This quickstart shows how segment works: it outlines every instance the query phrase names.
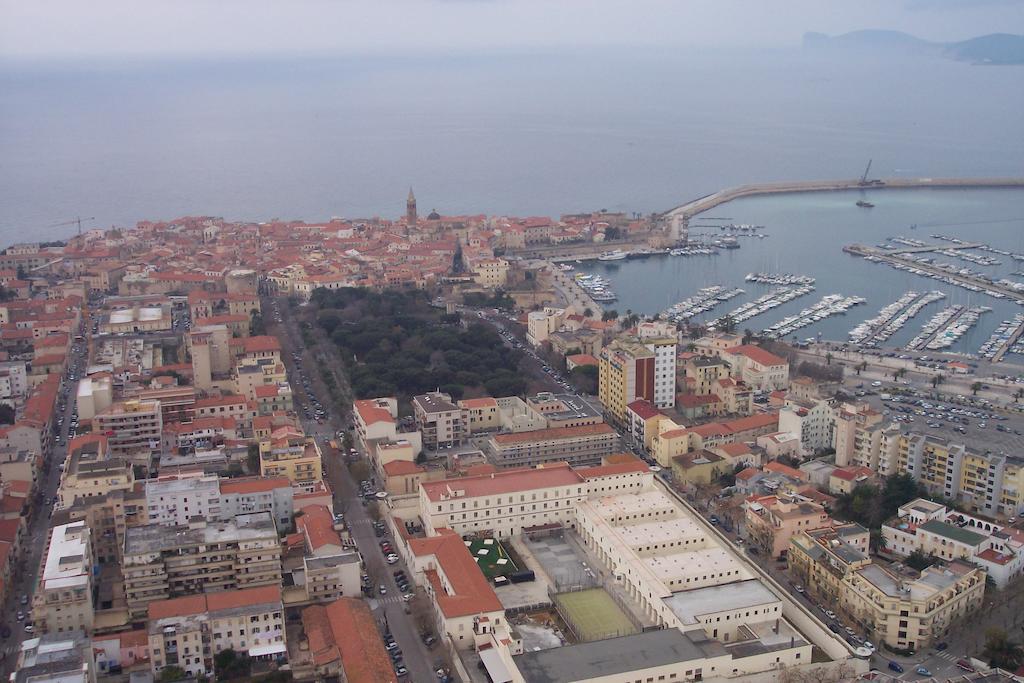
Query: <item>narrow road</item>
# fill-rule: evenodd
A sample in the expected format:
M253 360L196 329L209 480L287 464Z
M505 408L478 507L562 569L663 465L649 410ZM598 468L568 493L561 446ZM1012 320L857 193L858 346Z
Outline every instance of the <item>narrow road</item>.
M358 493L358 488L343 460L343 454L332 449L328 443L338 431L349 429L348 416L342 416L330 409L325 390L321 388L320 403L329 411L322 423L308 418L301 419L304 430L316 439L321 446L326 477L334 493L335 512L343 513L350 532L364 561L364 570L371 578L375 589L383 584L387 590L387 595L370 598L368 602L382 628L389 628L403 654L404 664L410 673L405 680L417 683L437 681L432 662L440 656L424 647L412 616L405 613L402 597L391 572L401 569L412 575L403 562L390 566L386 564L372 526L373 522ZM284 360L295 392L297 414L303 415L302 406L308 399L308 393L300 393L302 372L294 361L293 353L317 360L309 375L314 384L323 387L312 375L328 367L340 373L340 363L333 348L306 348L299 330L299 322L285 300L277 300L282 322L277 324L270 320L271 329L281 342Z
M11 629L11 635L0 642L0 676L4 681L15 668L22 641L35 635L25 633L24 626L32 621L31 608L31 599L35 589L49 528L51 506L49 500L55 497L60 478L60 464L64 462L71 418L74 409L78 382L68 379L71 372L79 377L85 363L85 350L69 354L69 368L62 380L61 394L64 398L64 409L60 412L59 404L54 406L54 425L56 429L51 452L44 454L44 468L39 473L38 494L28 502L31 508L28 524L21 548L22 558L12 569L12 581L2 615L3 624ZM27 613L24 622L19 622L16 617L19 610ZM24 595L28 596L30 602L23 606L19 599ZM84 349L84 343L79 348Z

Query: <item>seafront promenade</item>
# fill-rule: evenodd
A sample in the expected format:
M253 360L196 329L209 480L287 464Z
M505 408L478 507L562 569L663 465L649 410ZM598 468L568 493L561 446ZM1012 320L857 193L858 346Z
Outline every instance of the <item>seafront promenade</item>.
M1003 188L1024 187L1024 178L898 178L872 181L862 185L860 179L785 182L749 184L725 189L699 198L674 208L662 215L666 219L684 222L697 215L725 203L742 197L775 194L856 190L862 189L867 190L934 188Z

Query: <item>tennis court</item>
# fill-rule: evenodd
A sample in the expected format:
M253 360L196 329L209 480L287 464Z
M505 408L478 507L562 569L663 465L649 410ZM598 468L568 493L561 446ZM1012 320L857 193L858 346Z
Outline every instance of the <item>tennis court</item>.
M554 597L556 610L579 641L591 641L634 634L639 632L625 612L616 603L604 588L594 588L580 591L559 594Z

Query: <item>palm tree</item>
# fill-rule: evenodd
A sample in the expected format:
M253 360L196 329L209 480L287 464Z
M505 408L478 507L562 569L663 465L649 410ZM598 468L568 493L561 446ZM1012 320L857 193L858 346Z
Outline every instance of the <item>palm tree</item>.
M972 395L976 396L978 392L982 389L983 383L975 381L971 386Z
M857 375L860 375L862 371L866 371L868 365L866 361L861 362L856 368L856 371Z
M933 388L937 388L937 386L943 382L945 378L940 372L932 378L932 384Z
M825 356L826 361L826 365L831 365L832 359L833 361L833 356L831 352L827 352Z
M907 372L905 368L898 368L894 373L894 380L898 380L903 376L904 376Z
M1021 398L1024 397L1024 389L1017 389L1015 393L1014 394L1014 399L1019 402Z

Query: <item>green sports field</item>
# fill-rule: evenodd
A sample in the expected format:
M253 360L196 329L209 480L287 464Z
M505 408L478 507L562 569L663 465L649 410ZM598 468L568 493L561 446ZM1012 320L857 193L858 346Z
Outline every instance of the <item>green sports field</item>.
M638 632L628 617L603 587L574 592L558 594L555 598L556 605L560 614L579 639L583 641L601 640L606 638L634 634Z
M499 576L507 576L519 570L507 554L499 541L492 539L478 539L471 542L468 547L470 554L477 559L477 564L490 581ZM488 540L494 541L487 544Z

